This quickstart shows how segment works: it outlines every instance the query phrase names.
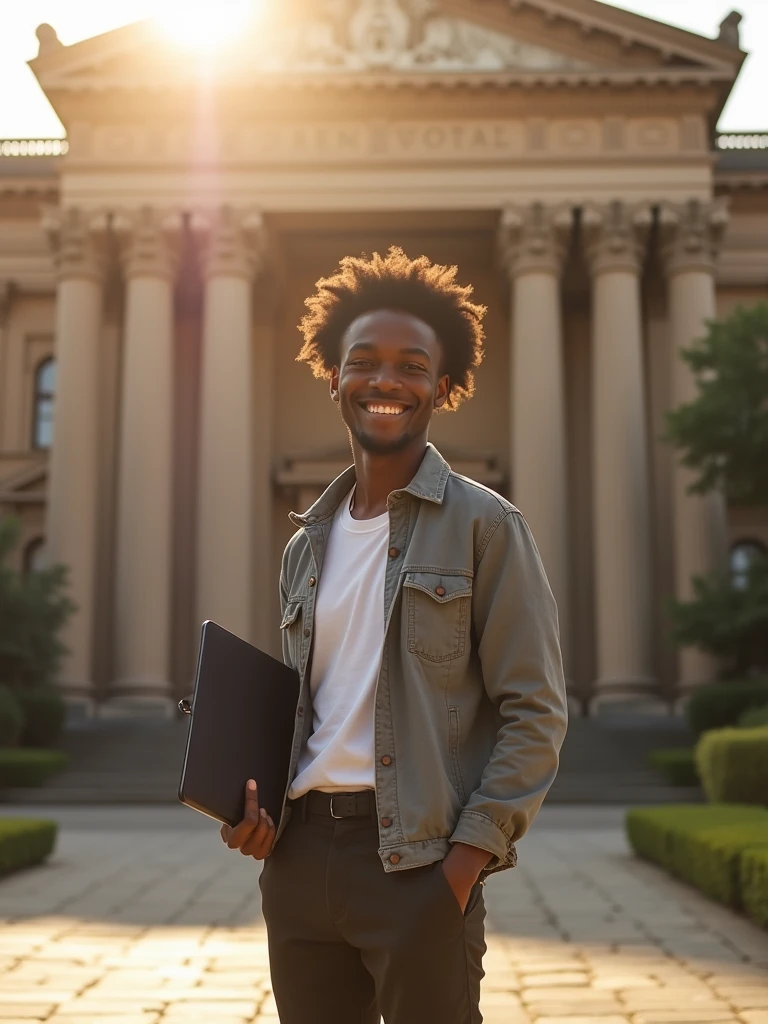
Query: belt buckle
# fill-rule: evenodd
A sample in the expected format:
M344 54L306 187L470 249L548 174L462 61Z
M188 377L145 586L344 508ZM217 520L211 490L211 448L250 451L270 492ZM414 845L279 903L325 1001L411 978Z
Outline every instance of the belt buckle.
M330 814L333 819L338 820L342 820L343 816L336 815L334 812L334 795L331 795L330 802Z

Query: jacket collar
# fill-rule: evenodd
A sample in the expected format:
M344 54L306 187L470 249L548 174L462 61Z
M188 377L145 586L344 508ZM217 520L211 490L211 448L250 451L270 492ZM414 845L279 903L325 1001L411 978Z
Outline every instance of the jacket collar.
M419 498L439 504L443 503L446 484L451 471L449 465L432 444L428 443L422 462L412 480L403 490ZM356 480L354 464L342 472L328 487L313 505L303 514L291 512L288 518L298 527L305 527L331 518L342 501L352 488Z

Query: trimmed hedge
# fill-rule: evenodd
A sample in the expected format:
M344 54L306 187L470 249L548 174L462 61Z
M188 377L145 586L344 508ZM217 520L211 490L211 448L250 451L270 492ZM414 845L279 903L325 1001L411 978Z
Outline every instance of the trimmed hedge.
M16 689L16 696L23 712L25 721L21 739L22 746L41 748L55 747L59 739L65 722L67 710L65 702L60 692L56 688L45 686L27 686Z
M68 762L68 757L63 751L23 748L12 748L10 749L0 749L0 787L29 787L40 786L52 775L65 768Z
M13 689L0 684L0 747L16 747L20 741L24 726L24 714Z
M628 812L626 823L628 839L637 854L664 867L677 877L692 884L710 896L730 906L740 906L740 887L739 874L741 853L751 847L768 846L768 811L760 808L736 805L712 804L708 805L669 805L661 807L634 809Z
M758 848L744 851L741 860L740 882L742 903L745 910L753 920L764 928L768 929L768 848Z
M694 787L699 784L694 748L678 748L662 749L651 751L649 755L649 763L663 775L667 782L674 786Z
M696 748L696 761L703 788L709 801L716 803L730 803L768 805L768 726L754 729L735 728L712 730L702 736Z
M39 863L51 854L55 846L58 826L53 821L30 819L0 819L0 876L24 867Z
M768 678L761 677L753 680L728 682L701 686L692 693L687 708L688 721L697 736L709 730L737 724L740 717L747 710L768 705Z
M752 708L746 711L740 716L737 724L741 728L755 728L764 726L768 726L768 704L762 707Z

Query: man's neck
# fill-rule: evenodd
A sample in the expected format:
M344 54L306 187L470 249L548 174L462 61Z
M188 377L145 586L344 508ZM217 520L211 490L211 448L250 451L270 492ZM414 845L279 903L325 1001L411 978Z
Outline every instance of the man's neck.
M411 482L423 460L426 449L426 440L403 451L389 455L378 455L370 453L353 443L353 450L356 478L352 515L354 519L363 520L373 518L387 511L387 498L391 492L404 488Z

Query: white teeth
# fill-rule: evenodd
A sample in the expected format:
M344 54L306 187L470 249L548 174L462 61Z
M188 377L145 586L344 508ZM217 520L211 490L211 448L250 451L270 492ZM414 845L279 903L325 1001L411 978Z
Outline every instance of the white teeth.
M393 415L398 415L405 411L403 408L390 406L374 405L369 403L366 407L367 411L378 414Z

